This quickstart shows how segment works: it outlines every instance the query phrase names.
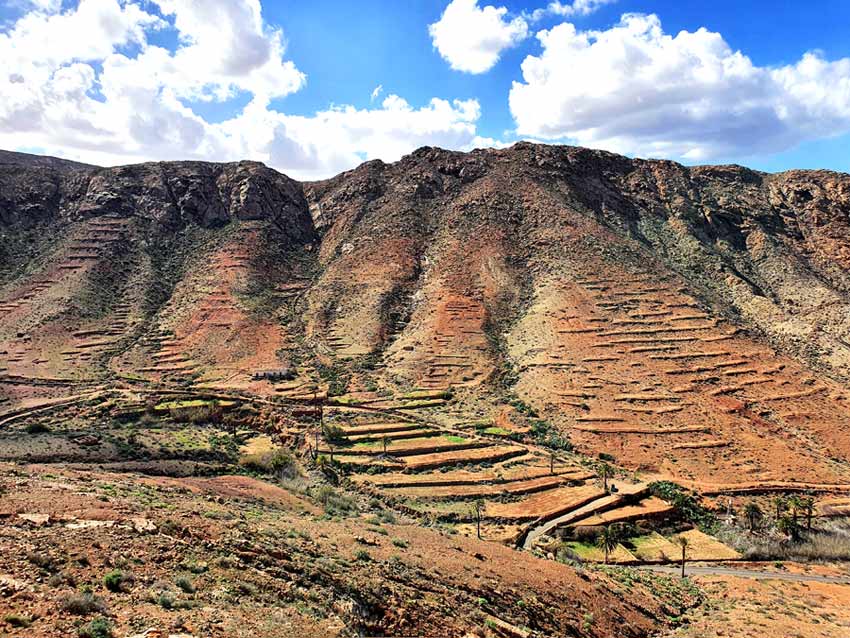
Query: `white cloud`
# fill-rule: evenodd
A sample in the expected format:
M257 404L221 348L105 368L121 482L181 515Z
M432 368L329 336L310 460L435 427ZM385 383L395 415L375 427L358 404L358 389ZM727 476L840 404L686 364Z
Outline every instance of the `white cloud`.
M271 101L302 89L307 77L286 57L283 32L264 23L259 0L152 0L144 4L123 0L81 0L76 8L63 11L55 1L39 0L39 6L0 32L0 59L5 60L0 75L0 148L40 148L55 155L106 165L146 160L187 159L226 161L248 158L264 161L296 178L322 178L359 164L364 158L393 160L425 143L465 149L476 139L476 124L480 116L479 102L435 99L418 109L392 94L376 108L334 107L308 117L289 115L272 108ZM178 43L173 51L151 43L149 35L156 30L176 35ZM234 114L231 98L248 96L249 104ZM208 107L220 115L215 119L201 117Z
M545 8L539 8L526 15L527 18L535 22L540 20L548 15L555 15L563 17L581 16L585 16L595 12L603 6L617 2L619 0L574 0L571 2L562 2L555 0L548 4Z
M48 12L56 12L61 8L62 0L24 0L25 3L30 5L36 9Z
M380 95L383 91L383 85L379 83L374 89L371 94L370 101L374 102Z
M808 53L795 65L773 68L755 66L747 56L731 49L720 34L703 29L671 35L664 33L658 17L626 14L619 24L606 31L579 31L569 22L536 34L543 50L539 56L528 56L522 64L523 82L513 82L509 102L519 133L550 140L566 138L585 145L631 154L677 157L697 161L721 157L738 157L787 149L805 140L836 135L850 130L850 58L829 62L816 53Z
M517 17L510 21L506 20L507 8L490 6L479 8L477 0L452 0L445 9L439 21L430 25L429 30L433 45L454 70L477 74L488 71L497 63L503 50L516 45L528 36L528 25L524 18Z
M596 11L604 5L611 4L618 0L575 0L565 3L555 0L548 5L548 11L553 14L563 16L588 15Z
M316 179L336 174L369 159L393 161L423 145L434 145L446 148L468 149L476 138L476 123L480 116L480 106L476 100L450 102L434 97L426 107L414 108L397 95L388 95L379 108L360 109L350 106L332 108L309 117L288 115L268 110L264 104L253 103L239 116L216 127L219 132L240 146L253 148L273 166L286 167L287 174L302 179Z

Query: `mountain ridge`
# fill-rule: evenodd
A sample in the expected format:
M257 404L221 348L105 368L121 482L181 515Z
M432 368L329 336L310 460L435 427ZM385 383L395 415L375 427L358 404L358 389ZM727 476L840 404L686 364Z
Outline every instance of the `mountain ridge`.
M340 392L371 387L456 392L467 417L485 416L505 400L525 400L589 452L606 449L605 433L587 423L624 423L640 432L667 423L689 428L688 418L715 422L714 405L723 398L732 418L707 427L725 435L730 427L796 429L769 407L774 396L800 395L799 414L812 410L825 425L806 424L827 438L811 446L810 474L818 474L820 446L829 441L843 450L850 432L845 412L850 339L850 176L826 171L766 174L735 166L686 167L669 161L634 160L602 151L520 143L508 149L459 152L424 147L391 164L373 161L324 181L298 183L259 163L167 162L68 172L16 166L0 173L0 216L4 233L1 335L12 354L4 369L17 376L79 379L138 374L158 383L190 383L270 392L274 388L251 379L261 369L293 369L306 384L334 374ZM649 395L652 386L667 403L624 408L614 397ZM723 372L722 359L737 351L751 352L753 364ZM832 399L816 410L801 384L807 378ZM641 437L626 438L622 452L636 465L662 466L631 450ZM76 335L114 333L97 346ZM697 457L686 473L706 474L705 458ZM758 467L767 468L762 449L751 440ZM564 401L564 392L591 397ZM790 467L773 478L789 479ZM665 443L658 456L673 455Z

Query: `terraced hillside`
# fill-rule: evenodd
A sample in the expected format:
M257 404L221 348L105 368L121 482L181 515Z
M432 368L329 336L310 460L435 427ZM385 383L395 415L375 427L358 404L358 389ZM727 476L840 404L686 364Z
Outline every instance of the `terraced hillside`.
M553 423L583 452L607 452L631 468L696 484L798 480L829 485L846 481L850 437L845 370L848 360L847 290L848 176L821 172L764 175L736 167L685 168L668 162L645 162L582 149L518 145L508 150L459 154L424 148L392 166L373 161L329 181L299 185L257 164L214 165L183 163L100 169L72 164L27 162L9 155L3 170L4 277L0 328L3 344L2 372L17 383L6 398L22 397L26 379L88 382L117 376L146 382L274 392L253 376L265 370L286 370L292 389L337 379L335 390L452 391L479 403L462 417L490 417L516 395Z
M850 176L820 171L768 175L737 167L685 167L668 162L633 160L597 151L520 143L509 149L456 153L425 147L391 165L373 161L326 181L300 184L257 163L214 164L183 162L104 168L0 154L0 461L175 476L275 470L264 455L289 449L313 490L318 482L418 524L557 556L567 542L579 561L600 558L576 531L622 525L633 531L615 550L616 562L664 562L682 537L705 559L739 554L694 528L701 511L742 510L750 500L768 508L768 494L811 494L809 513L822 519L846 514L850 472ZM696 491L685 508L666 482ZM801 500L793 508L794 525L806 505Z

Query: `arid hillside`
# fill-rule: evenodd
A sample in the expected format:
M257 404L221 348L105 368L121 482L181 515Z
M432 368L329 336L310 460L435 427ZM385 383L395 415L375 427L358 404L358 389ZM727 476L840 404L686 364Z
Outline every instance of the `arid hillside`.
M801 170L772 176L732 166L687 168L670 162L634 160L579 148L519 144L507 150L459 153L423 148L393 165L372 161L328 181L301 185L258 164L161 163L104 169L8 154L0 172L2 373L17 382L5 398L25 400L27 379L93 382L119 378L275 392L269 383L251 380L258 370L288 369L304 384L333 380L332 392L453 390L458 418L488 418L517 398L551 421L583 451L606 451L632 468L695 482L768 481L842 482L847 479L850 438L847 385L850 356L850 176Z
M850 175L819 171L764 174L736 166L686 167L671 162L634 160L601 151L520 143L508 149L459 153L424 147L392 165L374 161L322 182L298 183L258 163L170 162L103 168L13 153L0 153L0 459L13 496L0 519L29 521L25 539L35 555L45 552L61 523L115 550L114 535L88 519L113 521L131 543L141 543L121 522L145 512L132 481L163 493L152 499L176 515L152 517L156 528L178 526L158 540L176 563L189 560L182 542L205 542L204 561L235 553L259 581L276 583L301 607L283 620L315 631L435 631L444 621L439 604L456 604L471 621L452 625L446 636L485 624L492 635L608 635L624 617L633 636L672 627L653 590L622 594L603 574L590 595L556 606L548 588L559 584L586 592L573 568L521 560L514 569L481 567L511 563L512 548L491 556L464 538L456 576L443 564L432 583L425 563L398 567L383 539L359 549L381 557L348 560L370 531L360 519L386 511L399 518L397 547L421 546L427 557L456 533L534 550L545 559L564 554L547 543L564 529L661 520L665 524L634 530L639 542L614 544L614 562L668 561L686 533L694 560L739 560L742 555L695 528L716 530L679 490L690 490L709 512L741 510L751 501L770 513L773 495L807 492L809 517L847 514L850 483ZM230 485L282 470L267 459L286 450L288 478L283 506L256 484L234 496ZM291 533L284 567L269 568L271 549L248 547L241 534L280 535L282 523ZM103 514L88 500L69 514L48 501L52 472L63 472L56 485L82 499L106 498ZM350 496L350 521L335 519L322 486ZM229 504L225 520L240 517L236 528L192 506L200 499ZM529 591L549 615L514 607L499 594L507 588L526 603ZM347 557L329 573L303 565L338 551ZM311 509L316 539L304 541L297 513ZM0 566L22 581L36 568L20 561ZM358 598L349 592L377 587L376 573L396 584ZM415 589L427 589L434 608L410 605ZM27 610L55 608L50 596L39 594ZM136 566L137 577L162 580L157 568ZM221 580L238 564L226 560L212 571ZM319 587L316 601L304 596L305 578ZM209 628L216 620L205 611L192 617ZM685 591L677 613L698 602ZM110 472L122 490L102 490ZM794 526L807 506L795 500Z

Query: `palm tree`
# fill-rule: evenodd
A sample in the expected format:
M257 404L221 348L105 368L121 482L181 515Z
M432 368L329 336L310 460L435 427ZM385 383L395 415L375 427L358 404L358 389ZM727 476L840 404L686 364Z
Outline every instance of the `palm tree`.
M812 522L814 511L815 503L814 498L808 496L802 499L802 507L806 514L807 522L807 530L811 531L812 527Z
M481 514L483 510L485 505L483 499L476 499L473 504L473 511L476 521L477 538L480 540L481 538Z
M763 512L756 502L749 502L745 507L744 512L748 522L750 532L754 531L757 524L763 517Z
M802 499L796 495L792 495L788 500L789 506L791 507L793 519L795 524L798 522L798 517L800 512L804 507Z
M780 495L774 498L773 502L775 509L775 517L778 522L782 515L782 514L787 508L787 503L786 498Z
M789 537L792 541L796 541L799 537L799 526L795 517L784 515L779 520L777 523L777 530Z
M608 464L603 462L599 465L598 469L598 473L603 482L603 488L605 492L608 492L608 480L613 472L612 467Z
M610 552L616 549L616 548L619 543L619 529L614 525L606 525L602 530L597 540L597 545L604 551L604 563L608 565L609 556Z
M684 536L680 535L676 537L674 542L681 547L682 552L681 557L681 577L685 578L686 551L689 544L688 538Z

